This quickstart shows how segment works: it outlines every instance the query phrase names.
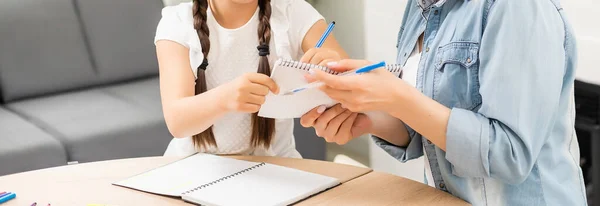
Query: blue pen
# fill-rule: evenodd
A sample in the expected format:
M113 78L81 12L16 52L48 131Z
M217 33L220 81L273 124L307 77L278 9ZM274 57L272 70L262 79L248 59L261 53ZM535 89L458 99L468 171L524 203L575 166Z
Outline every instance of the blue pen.
M16 194L14 193L8 193L4 196L0 197L0 204L4 203L15 198L16 196Z
M328 37L333 29L335 25L335 21L334 21L332 22L331 22L326 30L317 43L315 47L315 48L319 48L323 45L325 41Z
M373 70L378 68L385 67L386 63L383 61L378 63L366 66L353 71L349 71L341 74L338 76L342 76L358 74L369 72ZM305 90L322 86L325 84L322 82L314 82L295 89L290 90L287 92L283 93L283 95L289 95Z

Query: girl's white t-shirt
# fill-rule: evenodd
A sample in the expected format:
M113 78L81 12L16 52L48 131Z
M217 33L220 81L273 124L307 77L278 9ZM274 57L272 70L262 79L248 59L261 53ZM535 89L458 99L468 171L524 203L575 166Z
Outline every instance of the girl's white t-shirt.
M171 156L184 156L199 152L218 154L228 154L274 156L302 158L296 149L293 131L294 124L293 119L277 119L274 138L269 148L252 148L250 144L251 132L251 114L241 113L232 113L224 116L214 123L213 130L218 147L210 147L206 149L195 148L191 138L174 138L169 145L164 155ZM235 29L228 29L221 26L215 19L209 7L207 14L207 23L210 33L209 37L211 46L208 57L209 65L205 73L207 84L209 90L231 81L246 73L257 71L259 60L257 47L259 43L257 30L259 25L258 9L250 20L244 25ZM303 0L271 0L272 13L270 21L272 33L269 60L272 66L278 58L299 59L303 54L301 45L305 35L314 24L323 18L312 6ZM156 31L155 42L161 40L170 40L189 48L189 53L191 68L195 76L204 58L199 38L193 24L193 3L183 3L178 5L167 7L162 10L162 17ZM198 109L202 109L202 105L198 105Z

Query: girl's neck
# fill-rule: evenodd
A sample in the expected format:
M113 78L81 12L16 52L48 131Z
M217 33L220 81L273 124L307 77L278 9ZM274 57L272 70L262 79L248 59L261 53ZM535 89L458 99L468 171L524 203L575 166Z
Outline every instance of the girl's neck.
M252 17L258 8L258 0L248 3L237 3L231 0L210 0L209 3L212 13L217 22L223 27L227 29L235 29L240 27L246 24Z

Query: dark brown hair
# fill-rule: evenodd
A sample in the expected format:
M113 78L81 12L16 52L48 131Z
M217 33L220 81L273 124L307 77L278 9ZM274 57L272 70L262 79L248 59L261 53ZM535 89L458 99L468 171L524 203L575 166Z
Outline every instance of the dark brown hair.
M197 77L195 87L195 93L199 94L207 91L207 86L205 76L205 71L208 65L208 54L210 50L209 29L207 25L207 18L208 0L193 0L193 10L194 26L199 36L205 61L197 68ZM258 35L259 45L257 46L259 58L258 72L270 76L270 65L267 57L269 54L269 45L271 37L271 28L270 24L271 10L270 0L258 0L259 12L259 18ZM251 147L257 147L262 146L268 149L275 132L275 119L258 117L256 112L252 116L252 122ZM213 131L212 126L203 132L192 137L196 147L217 146Z

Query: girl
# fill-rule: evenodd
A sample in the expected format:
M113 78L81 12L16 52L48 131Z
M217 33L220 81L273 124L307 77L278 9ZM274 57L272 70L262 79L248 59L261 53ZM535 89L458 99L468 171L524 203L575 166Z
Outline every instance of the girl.
M339 106L325 111L316 109L303 117L302 125L314 126L317 132L329 140L342 144L361 134L372 133L377 145L402 162L424 156L426 161L426 183L476 205L586 205L586 195L579 162L579 149L574 127L575 114L573 88L577 60L575 38L562 8L557 0L487 0L473 1L451 0L410 0L406 8L398 42L398 62L406 67L401 79L384 70L377 70L361 76L339 77L316 71L316 79L325 82L324 92L341 103L347 110ZM366 65L366 61L343 61L328 66L333 69L346 70ZM355 112L379 111L378 115L366 115Z
M260 155L291 157L301 157L295 148L295 141L293 135L293 120L289 119L276 120L258 117L256 114L269 92L278 93L278 87L269 77L272 63L279 58L298 59L305 52L311 57L306 61L316 64L322 64L328 61L340 59L347 56L331 35L321 49L310 49L315 45L327 26L321 15L304 0L195 0L190 3L184 3L163 9L162 18L157 29L155 41L160 70L161 96L164 114L168 128L175 138L170 144L164 155L187 155L197 152L220 154Z

